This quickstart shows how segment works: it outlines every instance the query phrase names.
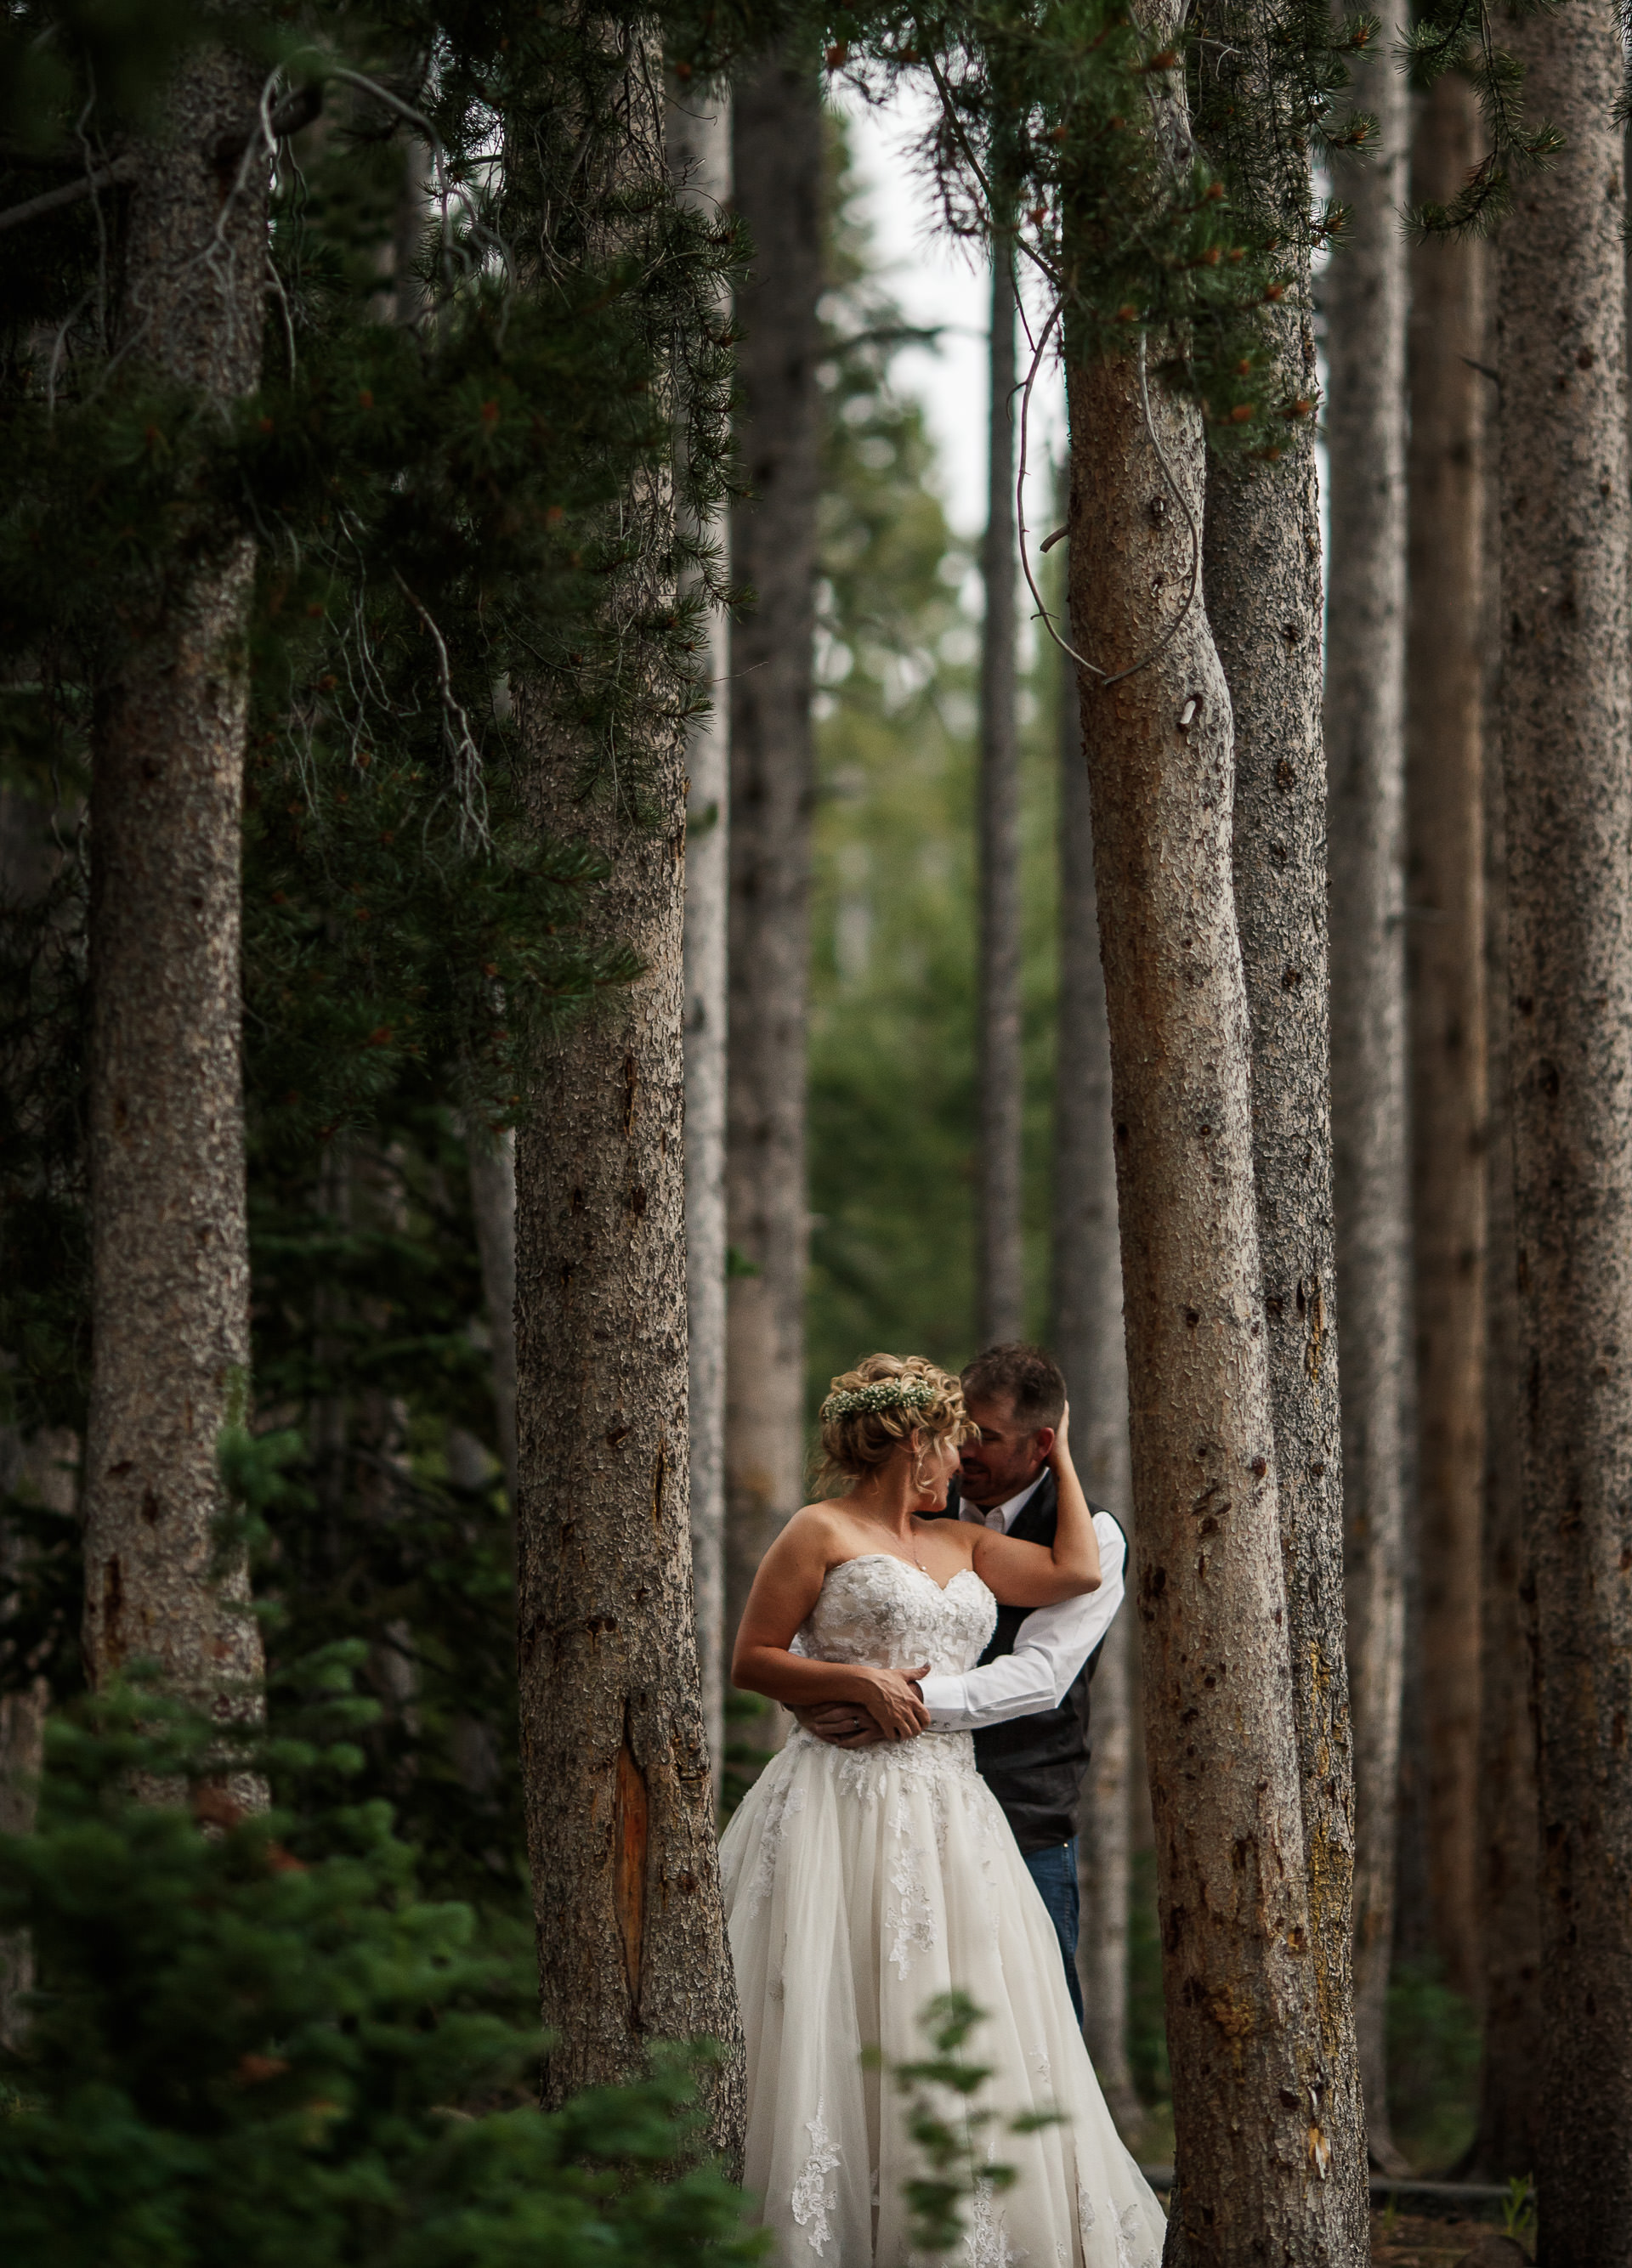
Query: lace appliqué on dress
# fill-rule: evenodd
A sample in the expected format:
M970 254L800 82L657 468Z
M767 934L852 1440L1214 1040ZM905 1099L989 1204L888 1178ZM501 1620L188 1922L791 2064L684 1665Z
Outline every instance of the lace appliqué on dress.
M908 1977L913 1951L932 1952L936 1943L934 1907L927 1891L920 1855L912 1841L912 1822L905 1803L897 1803L889 1822L900 1847L888 1876L898 1904L885 1905L884 1922L892 1933L889 1955L901 1982Z
M1135 2257L1134 2246L1141 2233L1142 2216L1137 2205L1128 2205L1119 2213L1116 2242L1118 2268L1156 2268L1156 2256L1147 2250L1140 2258Z
M971 2200L970 2226L964 2235L963 2251L966 2268L1016 2268L1030 2256L1024 2250L1017 2250L1009 2244L1001 2214L993 2211L993 2188L990 2181L977 2180Z
M831 2234L827 2213L837 2207L837 2191L827 2190L826 2176L840 2164L840 2154L825 2124L824 2099L820 2097L815 2117L805 2124L811 2140L811 2152L791 2194L791 2208L795 2223L807 2232L807 2243L820 2257Z
M785 1783L778 1786L772 1796L762 1828L754 1873L746 1894L746 1913L752 1920L773 1889L779 1860L788 1822L804 1810L805 1790L799 1786Z

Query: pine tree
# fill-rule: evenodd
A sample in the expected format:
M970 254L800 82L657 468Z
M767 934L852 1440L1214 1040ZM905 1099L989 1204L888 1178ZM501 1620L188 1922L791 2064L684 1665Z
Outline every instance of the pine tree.
M1060 715L1060 952L1053 1165L1053 1272L1050 1340L1071 1395L1074 1447L1089 1499L1131 1522L1127 1392L1111 1109L1110 1048L1101 967L1088 781L1082 756L1080 702L1074 667L1061 671ZM1143 2120L1127 2058L1127 1977L1132 1816L1132 1611L1125 1605L1104 1638L1092 1686L1092 1753L1079 1817L1079 1867L1082 1918L1078 1959L1084 2003L1084 2033L1107 2102L1123 2136L1132 2140Z
M993 243L990 302L987 518L982 552L985 610L982 635L978 836L980 900L977 1329L982 1344L1013 1341L1023 1335L1024 1316L1022 1220L1022 1035L1015 524L1015 284L1010 240L1000 235Z
M1343 1496L1333 1216L1326 769L1321 711L1323 587L1312 413L1318 391L1311 269L1312 221L1306 92L1277 83L1274 51L1298 23L1295 11L1272 16L1212 8L1206 20L1215 42L1200 75L1201 130L1215 134L1243 207L1263 211L1295 251L1294 292L1267 317L1279 381L1291 412L1270 452L1208 465L1203 565L1208 611L1230 689L1235 736L1233 880L1252 1033L1253 1176L1273 1388L1281 1520L1321 2053L1323 2108L1341 2208L1333 2257L1363 2260L1370 2242L1365 2122L1355 2070L1352 1969L1354 1786L1343 1583Z
M1322 2193L1305 2172L1317 2051L1303 1962L1289 1955L1310 1930L1275 1478L1273 1392L1264 1341L1248 1085L1251 1036L1230 865L1233 743L1229 695L1204 612L1184 597L1197 570L1205 459L1200 416L1141 359L1104 351L1091 359L1067 335L1072 435L1071 608L1076 645L1121 681L1084 684L1082 708L1111 1041L1131 1398L1140 1611L1178 2165L1177 2257L1225 2262L1302 2230ZM1197 1742L1195 1718L1214 1716L1226 1690L1233 1733L1224 1746ZM1171 98L1164 130L1182 136L1183 117Z
M1535 1556L1543 2023L1539 2250L1548 2268L1582 2268L1624 2255L1632 2241L1632 2073L1624 2050L1632 2013L1632 1949L1624 1922L1632 1889L1632 1790L1615 1760L1632 1715L1632 1604L1623 1571L1632 1543L1625 1380L1632 1324L1627 1233L1632 1212L1632 971L1627 858L1632 785L1623 757L1632 705L1628 644L1628 491L1622 141L1613 116L1622 60L1613 14L1596 7L1513 20L1510 44L1526 75L1525 105L1564 137L1554 167L1523 178L1499 241L1497 325L1502 507L1503 703L1506 779L1510 1031L1525 1529Z
M809 886L814 773L810 725L819 484L818 303L823 285L824 136L814 67L798 47L770 55L738 83L733 106L735 201L752 244L752 280L737 301L742 496L732 515L732 569L754 598L733 625L731 652L730 964L727 1218L733 1261L728 1307L727 1440L727 1637L733 1635L761 1555L781 1521L802 1502L804 1299L809 1234L805 1146Z
M1477 1866L1481 1509L1485 1419L1483 1380L1486 1101L1482 780L1485 620L1483 497L1485 245L1432 239L1412 252L1409 356L1409 603L1407 698L1407 937L1422 1726L1430 1935L1448 1981L1467 1998L1478 1998L1481 1899ZM1411 151L1414 199L1449 202L1476 161L1477 110L1472 89L1449 75L1438 80L1418 113Z
M547 2102L638 2073L655 2041L709 2036L726 2044L709 2110L713 2140L727 2153L739 2149L743 2094L739 2031L720 1898L691 1597L688 1476L683 1089L684 704L674 698L666 641L680 626L674 480L657 447L608 502L601 529L605 583L598 627L611 668L635 676L641 697L609 753L550 680L524 676L515 687L534 822L546 839L576 836L594 848L602 873L586 916L598 939L631 953L639 974L542 1049L533 1076L533 1113L518 1139L519 1669L528 1843L544 2018L558 2036L545 2065ZM557 85L558 109L536 111L534 138L512 134L506 151L539 279L609 263L633 277L661 269L668 201L661 61L647 26L605 20Z
M158 1662L170 1690L207 1706L255 1706L262 1659L240 1550L218 1562L217 1529L227 1506L216 1461L218 1436L243 1419L250 1359L240 994L240 843L254 546L245 531L196 515L190 549L99 673L91 738L93 848L89 941L92 1012L88 1104L92 1227L91 1351L85 1485L85 1650L93 1679L103 1683L140 1660ZM260 374L269 164L256 122L261 87L247 61L206 47L182 63L149 130L132 144L117 257L118 298L103 310L108 352L149 379L192 389L223 409L254 389Z
M1330 802L1333 1119L1338 1285L1341 1312L1343 1444L1349 1675L1355 1776L1355 1979L1358 2055L1370 2152L1377 2163L1399 2169L1388 2130L1385 2027L1392 1940L1404 1617L1407 1370L1410 1348L1404 906L1405 422L1407 250L1400 226L1408 133L1405 80L1386 55L1365 90L1377 108L1376 155L1341 172L1351 213L1327 276L1332 536L1325 712Z
M1482 778L1488 1113L1483 1352L1486 1391L1481 1486L1478 1868L1483 2039L1473 2168L1495 2180L1532 2174L1538 2161L1542 2031L1534 1684L1536 1594L1532 1556L1526 1528L1509 1025L1505 785L1494 669L1487 668ZM1487 543L1487 663L1499 607L1499 494L1495 448L1486 451L1484 526ZM1488 336L1494 335L1494 310L1488 309Z
M716 1790L723 1768L726 1668L725 1527L726 1320L727 1289L726 1177L729 797L729 634L724 610L712 608L705 624L709 710L695 722L688 745L686 899L684 926L686 1195L690 1492L693 1591L708 1749ZM717 217L730 195L730 107L726 90L689 96L683 86L668 108L668 158L680 195ZM706 530L707 539L720 544L728 537L728 516L722 508Z

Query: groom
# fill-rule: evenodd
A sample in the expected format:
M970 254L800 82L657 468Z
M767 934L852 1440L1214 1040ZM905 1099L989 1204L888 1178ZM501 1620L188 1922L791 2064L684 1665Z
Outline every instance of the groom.
M1089 1689L1100 1647L1123 1598L1127 1539L1111 1513L1093 1506L1103 1577L1097 1591L1038 1610L999 1608L995 1633L975 1668L966 1674L927 1676L919 1688L933 1731L973 1731L976 1764L1005 1813L1055 1928L1078 2021L1083 2014L1075 1961L1079 1926L1075 1821L1089 1758ZM980 1435L964 1446L945 1516L986 1524L1045 1547L1053 1542L1057 1515L1056 1484L1046 1462L1066 1403L1065 1381L1053 1359L1037 1346L1015 1342L988 1348L961 1373L965 1406ZM840 1705L797 1712L806 1728L830 1741L859 1746L854 1708Z

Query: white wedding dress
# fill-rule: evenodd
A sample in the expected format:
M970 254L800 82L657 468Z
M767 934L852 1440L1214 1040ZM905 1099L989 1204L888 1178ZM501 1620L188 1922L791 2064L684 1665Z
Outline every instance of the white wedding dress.
M997 1801L976 1771L970 1734L934 1734L862 1750L842 1750L796 1730L733 1816L720 1846L727 1913L746 2038L749 2117L744 2184L762 2201L761 2221L777 2233L780 2268L906 2268L913 2259L904 2185L926 2170L906 2132L896 2086L861 2058L875 2045L890 2065L931 2053L921 2015L934 1996L959 1990L985 2014L964 2053L995 2073L979 2101L999 2115L980 2134L981 2155L1017 2169L1011 2188L980 2187L966 2209L957 2268L1159 2268L1164 2233L1161 2207L1116 2133L1075 2022L1052 1926ZM880 1553L832 1568L794 1647L817 1660L961 1673L974 1666L993 1628L997 1602L973 1571L960 1572L946 1587L905 1561ZM1008 2117L1057 2110L1062 2121L1021 2137L1004 2131Z

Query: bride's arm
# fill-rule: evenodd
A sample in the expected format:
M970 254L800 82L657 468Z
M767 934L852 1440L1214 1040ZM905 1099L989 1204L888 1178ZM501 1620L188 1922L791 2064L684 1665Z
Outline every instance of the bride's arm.
M809 1507L791 1520L761 1560L738 1631L732 1662L732 1681L738 1689L761 1694L793 1708L834 1702L858 1705L889 1739L910 1738L925 1728L928 1716L909 1681L927 1674L928 1664L906 1672L811 1660L787 1651L792 1640L814 1606L833 1557L828 1523L816 1508Z
M1055 1476L1058 1500L1056 1535L1052 1548L1027 1543L993 1531L976 1530L973 1563L976 1571L1002 1604L1030 1609L1044 1607L1098 1589L1101 1580L1099 1550L1091 1515L1068 1449L1068 1409L1063 1413L1047 1460Z

